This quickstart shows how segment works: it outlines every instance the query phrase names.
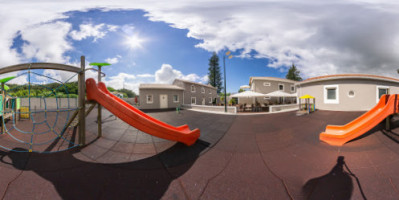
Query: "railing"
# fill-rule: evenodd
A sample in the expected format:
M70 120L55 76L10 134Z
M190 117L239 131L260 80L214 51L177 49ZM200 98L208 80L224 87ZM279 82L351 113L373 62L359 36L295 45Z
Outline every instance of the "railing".
M269 108L269 112L272 113L277 112L290 111L294 111L299 109L298 104L288 104L284 105L270 105Z
M225 111L225 107L223 106L215 106L197 105L186 104L182 105L183 108L187 108L195 110L209 112L224 113ZM234 106L228 106L227 109L227 113L236 114L237 112L237 108Z

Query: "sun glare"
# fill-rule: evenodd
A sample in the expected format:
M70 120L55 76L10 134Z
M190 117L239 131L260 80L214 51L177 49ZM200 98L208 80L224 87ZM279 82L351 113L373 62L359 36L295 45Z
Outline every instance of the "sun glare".
M142 44L145 40L142 38L141 38L137 35L131 35L133 36L128 36L126 39L126 45L131 49L135 49L144 47L142 45Z

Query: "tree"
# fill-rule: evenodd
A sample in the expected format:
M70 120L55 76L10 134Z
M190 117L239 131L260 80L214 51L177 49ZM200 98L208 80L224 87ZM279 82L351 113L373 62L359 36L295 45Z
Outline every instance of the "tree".
M240 88L238 91L238 93L244 92L244 89Z
M296 81L302 81L302 78L300 76L300 71L298 70L297 69L295 65L293 63L292 65L288 71L286 77L288 79Z
M219 96L220 96L220 100L223 104L224 102L225 94L224 93L220 93ZM230 93L227 93L227 97L230 96Z
M209 80L208 83L214 87L218 88L217 89L217 91L218 95L221 91L223 87L222 86L222 81L220 69L219 62L219 58L216 53L215 51L212 56L209 60L209 66L208 71L209 69L208 76Z
M126 94L128 98L131 98L136 96L136 94L132 91L128 89L120 89L116 91Z
M116 90L112 87L107 87L107 88L110 92L114 92Z

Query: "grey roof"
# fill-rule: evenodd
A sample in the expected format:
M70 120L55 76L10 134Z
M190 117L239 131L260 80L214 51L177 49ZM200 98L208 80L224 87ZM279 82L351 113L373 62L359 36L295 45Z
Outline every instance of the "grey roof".
M250 77L250 82L249 82L251 85L252 80L264 80L277 81L291 83L297 83L297 81L295 81L287 79L282 78L270 77Z
M185 89L178 86L169 84L140 84L139 89L162 89L179 90L183 90Z
M186 80L180 79L175 79L174 82L177 81L179 81L187 83L199 85L210 88L215 89L216 89L216 88L210 85L208 85L196 82Z
M303 81L297 83L296 85L300 85L314 82L323 81L333 80L346 79L364 79L379 80L392 82L397 83L399 83L399 79L395 78L382 76L378 75L364 74L336 74L332 75L328 75L315 77L307 79Z

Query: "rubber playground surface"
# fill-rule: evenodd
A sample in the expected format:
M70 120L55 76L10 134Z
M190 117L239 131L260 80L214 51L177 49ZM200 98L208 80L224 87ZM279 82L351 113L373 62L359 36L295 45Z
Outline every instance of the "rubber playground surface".
M342 112L318 111L310 115L297 117L294 112L249 116L220 115L183 110L179 115L174 111L149 113L150 115L173 125L187 124L192 128L200 128L201 136L197 143L189 147L182 144L157 138L141 132L118 119L103 109L103 138L96 139L97 128L95 111L89 115L86 124L88 145L84 148L49 154L9 152L0 149L0 199L7 199L364 199L399 199L399 122L394 122L392 132L384 131L382 124L376 127L361 138L346 144L342 147L333 147L319 141L318 137L327 124L344 124L359 116L362 112ZM8 141L4 134L0 140ZM71 138L75 137L71 129Z

